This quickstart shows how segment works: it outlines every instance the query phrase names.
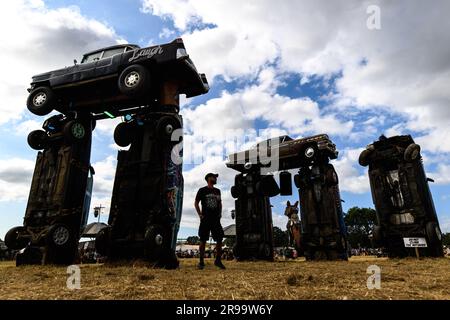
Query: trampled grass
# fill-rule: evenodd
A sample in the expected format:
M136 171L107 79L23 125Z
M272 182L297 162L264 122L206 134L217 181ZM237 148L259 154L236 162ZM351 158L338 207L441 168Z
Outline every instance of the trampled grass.
M416 260L418 259L389 260L385 258L365 257L354 257L348 262L307 262L302 259L272 262L225 262L228 270L219 270L213 266L212 261L208 261L205 270L196 270L197 259L182 259L180 269L170 271L150 268L142 263L113 265L81 265L81 290L69 290L66 284L68 276L66 267L44 266L16 267L10 262L0 263L0 299L232 299L394 299L450 299L450 258ZM371 264L381 267L381 289L367 289L367 269Z

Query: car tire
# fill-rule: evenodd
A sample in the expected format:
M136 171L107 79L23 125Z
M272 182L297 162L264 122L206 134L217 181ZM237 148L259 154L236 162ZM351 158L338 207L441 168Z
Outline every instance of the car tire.
M231 189L231 194L234 199L235 199L239 198L240 194L239 187L237 186L232 186Z
M157 133L158 137L161 141L177 143L180 141L172 141L172 137L174 132L177 130L182 128L182 125L179 119L173 116L164 116L158 121L157 126Z
M368 149L366 149L362 151L359 157L358 161L360 165L361 166L365 167L369 165L369 159L373 151Z
M52 89L48 87L38 87L31 92L28 97L27 102L27 107L30 112L36 115L40 116L44 116L50 114L54 110L55 106L56 97Z
M18 227L13 228L6 233L4 240L6 246L11 250L20 250L24 248L28 245L29 241L26 239L20 239L20 234L26 231L25 227L20 226Z
M261 176L261 180L256 183L256 191L261 195L267 197L274 197L280 194L280 190L278 185L273 176L271 175Z
M36 130L31 132L28 136L27 141L30 147L35 150L39 151L42 150L46 148L48 144L48 135L45 131L41 130Z
M73 241L73 235L71 230L64 224L54 224L50 229L47 235L47 242L50 247L56 249L65 249L70 248L71 245Z
M151 261L155 261L161 258L163 254L164 245L164 241L166 241L166 234L163 227L159 225L152 225L146 230L145 235L145 248L147 258Z
M85 140L88 135L88 133L86 130L85 126L80 122L76 120L71 120L73 121L70 121L65 125L63 129L64 137L67 143L71 144L73 143L77 143Z
M412 143L414 144L410 144L406 149L404 153L404 160L410 162L415 160L419 158L420 156L421 147L419 145Z
M319 152L317 145L313 144L311 144L304 146L301 150L299 156L300 154L300 162L304 164L308 164L313 162L317 157L318 155L318 150Z
M145 67L141 65L132 65L123 70L118 80L118 86L121 93L130 96L138 96L144 94L146 89L150 88L151 82L151 78L149 70Z
M132 124L125 122L121 122L116 128L114 132L114 140L117 145L124 148L130 145L131 144L135 133L134 127Z

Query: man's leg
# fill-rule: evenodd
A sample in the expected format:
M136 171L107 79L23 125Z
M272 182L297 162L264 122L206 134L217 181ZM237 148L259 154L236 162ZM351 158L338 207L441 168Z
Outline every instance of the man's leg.
M199 259L200 259L198 267L200 269L204 269L205 263L204 265L204 260L206 243L208 240L210 232L210 229L207 223L207 221L203 220L200 222L199 233L200 242L199 249Z
M222 243L224 235L222 225L221 227L220 221L217 221L212 229L213 237L216 242L216 253L215 266L219 267L221 269L225 269L225 267L222 262L221 260L222 256Z
M199 247L200 265L204 265L204 261L205 249L206 243L203 241L201 241Z

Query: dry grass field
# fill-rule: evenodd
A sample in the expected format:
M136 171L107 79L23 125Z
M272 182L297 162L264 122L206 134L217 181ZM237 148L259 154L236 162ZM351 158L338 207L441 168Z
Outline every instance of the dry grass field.
M226 262L227 270L219 270L214 267L211 261L207 261L207 267L201 271L196 269L197 260L193 259L182 260L180 269L173 271L153 269L140 263L124 265L81 265L81 289L71 291L66 287L67 276L65 267L42 266L16 268L12 263L0 263L0 299L194 299L347 299L450 299L450 259L415 259L393 260L371 257L354 257L348 262L307 262L301 259L287 261L267 262ZM367 290L367 267L374 264L381 267L381 289Z

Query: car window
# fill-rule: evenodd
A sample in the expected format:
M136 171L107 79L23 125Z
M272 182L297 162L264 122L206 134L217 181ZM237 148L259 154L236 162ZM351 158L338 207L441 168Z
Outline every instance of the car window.
M117 54L120 54L124 52L124 48L117 48L119 49L114 49L108 50L104 52L103 58L108 58L113 56Z
M87 63L94 62L98 60L99 60L102 55L103 52L97 52L99 53L92 54L84 57L82 61L82 63Z

